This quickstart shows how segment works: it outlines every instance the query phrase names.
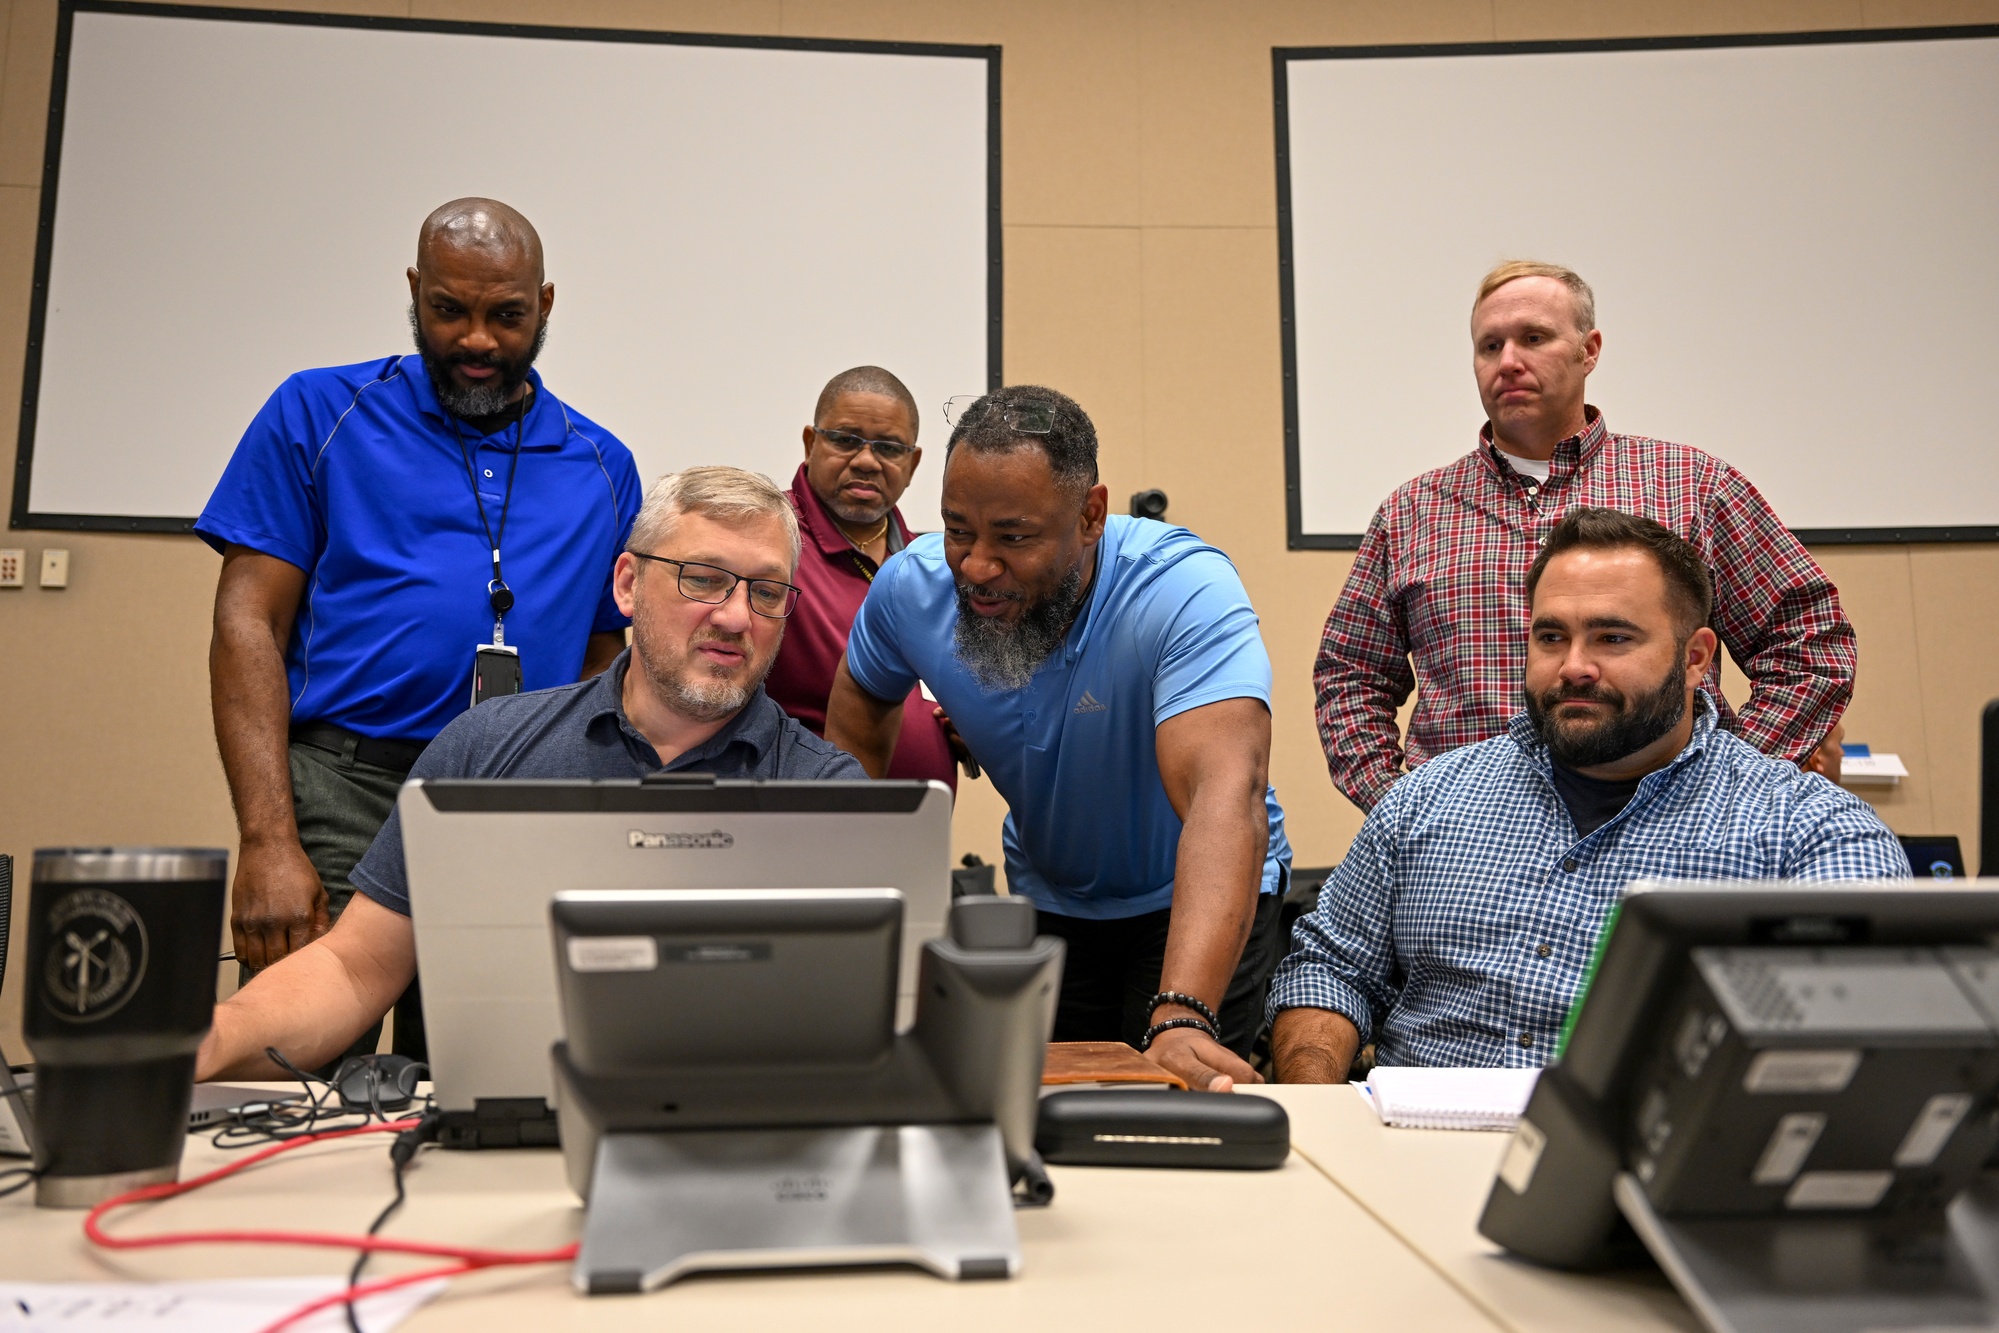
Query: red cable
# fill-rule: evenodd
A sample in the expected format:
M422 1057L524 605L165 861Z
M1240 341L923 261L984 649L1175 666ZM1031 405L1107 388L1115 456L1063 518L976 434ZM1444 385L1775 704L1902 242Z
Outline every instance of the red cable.
M111 1236L99 1225L104 1216L117 1208L181 1195L293 1150L314 1143L373 1133L400 1132L417 1127L418 1119L405 1120L309 1134L277 1144L192 1179L145 1186L114 1197L94 1207L85 1217L82 1230L95 1245L115 1250L212 1243L287 1244L422 1255L457 1260L451 1265L380 1279L331 1294L291 1312L262 1332L273 1333L320 1309L433 1278L451 1276L481 1268L574 1260L579 1248L575 1243L549 1250L519 1251L469 1248L364 1235L259 1230L178 1232L132 1237Z

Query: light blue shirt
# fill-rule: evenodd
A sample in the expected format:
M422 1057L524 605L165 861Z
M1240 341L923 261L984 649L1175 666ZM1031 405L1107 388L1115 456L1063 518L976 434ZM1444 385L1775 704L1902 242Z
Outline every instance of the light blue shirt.
M1312 912L1295 924L1292 949L1272 978L1269 1011L1305 1006L1342 1013L1386 1065L1537 1066L1548 1060L1612 909L1633 880L1900 879L1911 874L1902 846L1867 804L1819 776L1767 756L1716 726L1715 708L1705 692L1697 692L1693 737L1671 764L1644 777L1622 812L1583 838L1552 782L1550 756L1523 712L1512 719L1507 734L1434 757L1396 782L1372 811Z
M1003 837L1009 888L1056 915L1117 920L1167 908L1171 903L1181 822L1169 800L1156 762L1156 727L1174 716L1223 699L1252 698L1269 707L1271 668L1247 594L1228 558L1180 526L1112 515L1097 551L1097 571L1087 603L1063 644L1020 691L987 692L955 656L954 637L959 617L954 581L939 533L922 536L882 566L854 622L847 649L848 669L861 689L879 699L901 700L919 680L927 684L1009 806ZM1275 793L1266 788L1269 840L1261 892L1280 892L1292 857Z

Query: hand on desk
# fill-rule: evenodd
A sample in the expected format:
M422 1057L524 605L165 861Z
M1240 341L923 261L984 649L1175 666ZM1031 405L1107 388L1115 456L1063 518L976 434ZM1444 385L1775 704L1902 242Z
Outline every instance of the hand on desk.
M1182 1079L1190 1089L1228 1093L1237 1083L1254 1084L1264 1081L1251 1067L1227 1048L1194 1028L1179 1028L1158 1034L1146 1053L1153 1061Z

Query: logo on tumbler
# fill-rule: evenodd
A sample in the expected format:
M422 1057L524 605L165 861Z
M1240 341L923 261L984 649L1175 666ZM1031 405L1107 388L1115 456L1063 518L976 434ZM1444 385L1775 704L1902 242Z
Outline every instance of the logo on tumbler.
M124 899L103 890L85 889L67 895L56 904L49 917L49 945L44 981L52 1014L73 1022L94 1022L118 1011L131 997L144 978L147 962L147 936L143 922Z

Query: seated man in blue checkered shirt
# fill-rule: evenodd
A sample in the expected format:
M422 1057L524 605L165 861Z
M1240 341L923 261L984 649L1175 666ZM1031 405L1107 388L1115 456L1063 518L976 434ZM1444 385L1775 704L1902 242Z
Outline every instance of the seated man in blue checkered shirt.
M1694 546L1656 522L1609 509L1576 508L1554 528L1526 577L1531 612L1523 713L1511 718L1507 734L1436 757L1398 781L1375 807L1311 913L1299 921L1270 991L1276 1073L1283 1082L1344 1081L1360 1045L1375 1042L1377 1064L1530 1067L1548 1058L1606 920L1625 886L1637 879L1839 879L1907 877L1909 863L1896 839L1866 804L1817 775L1764 755L1716 726L1715 704L1699 687L1716 652L1709 573Z

